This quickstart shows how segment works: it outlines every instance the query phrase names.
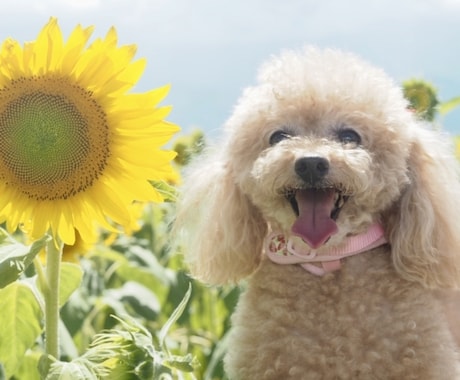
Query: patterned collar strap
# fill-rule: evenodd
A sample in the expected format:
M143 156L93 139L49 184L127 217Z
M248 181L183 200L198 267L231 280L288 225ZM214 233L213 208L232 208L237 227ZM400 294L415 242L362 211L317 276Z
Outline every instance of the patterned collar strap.
M269 259L278 264L299 264L308 271L316 275L321 276L327 273L340 269L341 265L341 259L367 251L387 243L382 226L376 223L370 226L366 232L361 234L349 237L346 241L344 245L324 250L320 253L312 249L298 236L290 236L286 241L286 236L282 233L278 232L274 232L267 236L265 243L265 250Z

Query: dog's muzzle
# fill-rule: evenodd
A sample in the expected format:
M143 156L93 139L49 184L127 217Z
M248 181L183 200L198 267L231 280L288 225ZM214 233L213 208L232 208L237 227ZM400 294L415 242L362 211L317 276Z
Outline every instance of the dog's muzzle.
M292 233L300 237L312 248L317 248L324 244L338 229L336 222L340 212L347 199L339 188L330 184L327 180L327 175L329 172L329 161L321 157L302 157L295 162L294 167L296 173L302 180L303 186L287 189L285 195L297 216L296 220L292 227Z

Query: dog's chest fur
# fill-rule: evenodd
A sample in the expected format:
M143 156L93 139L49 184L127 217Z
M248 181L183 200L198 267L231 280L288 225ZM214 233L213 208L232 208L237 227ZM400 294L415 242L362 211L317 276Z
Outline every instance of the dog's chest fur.
M322 277L315 276L295 265L280 265L264 260L259 269L252 277L233 317L234 329L225 363L231 379L239 380L252 379L426 379L460 379L460 369L452 363L459 363L453 340L442 314L442 309L433 295L421 286L404 280L397 276L390 262L390 254L387 248L381 248L346 260L341 270Z

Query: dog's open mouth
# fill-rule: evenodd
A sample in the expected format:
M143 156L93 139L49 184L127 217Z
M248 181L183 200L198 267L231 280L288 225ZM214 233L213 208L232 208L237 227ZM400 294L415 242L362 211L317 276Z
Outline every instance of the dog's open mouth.
M319 247L325 243L338 229L336 222L342 208L348 197L336 188L328 187L326 188L292 189L286 192L286 197L291 204L293 209L297 216L296 220L292 227L292 232L296 235L300 236L304 241L314 249Z

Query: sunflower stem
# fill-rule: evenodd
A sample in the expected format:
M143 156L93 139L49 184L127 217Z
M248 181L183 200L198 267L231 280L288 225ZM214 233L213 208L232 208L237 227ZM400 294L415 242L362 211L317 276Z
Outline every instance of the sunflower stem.
M43 291L45 303L45 346L46 354L58 359L59 359L59 343L58 336L59 314L59 296L60 274L60 267L62 252L62 245L53 239L51 239L47 245L46 272L46 284L43 288Z

